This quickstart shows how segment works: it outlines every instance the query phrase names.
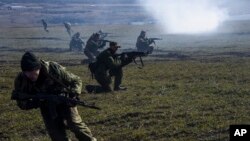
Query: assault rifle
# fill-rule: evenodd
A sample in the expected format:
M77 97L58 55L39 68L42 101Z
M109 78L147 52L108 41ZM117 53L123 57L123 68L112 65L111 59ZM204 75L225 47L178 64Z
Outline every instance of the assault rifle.
M154 40L152 41L158 40L162 40L162 38L147 38L150 40Z
M105 37L109 35L109 34L113 34L112 33L106 32L99 32L101 31L97 32L102 36L106 36Z
M98 41L106 43L108 42L109 43L114 41L100 39L99 41L98 39Z
M56 95L43 93L38 93L34 95L30 95L22 93L18 93L14 92L14 91L12 92L17 94L12 95L12 100L26 100L33 99L41 101L48 101L50 103L57 104L64 103L70 105L79 105L84 107L100 110L102 109L94 105L94 103L90 104L80 100L79 98L74 99L67 96L67 94Z
M133 52L125 52L118 54L116 54L116 56L120 56L121 60L124 60L125 58L132 59L133 60L136 65L137 63L135 59L138 57L140 58L141 65L143 68L144 64L142 58L143 57L148 55L148 53L135 51L131 51ZM141 68L140 66L139 68Z
M96 33L100 34L100 35L105 37L109 35L109 34L113 34L108 32L102 32L104 31L100 30Z
M155 46L155 40L162 40L162 38L148 38L148 39L151 45L151 43L154 43Z

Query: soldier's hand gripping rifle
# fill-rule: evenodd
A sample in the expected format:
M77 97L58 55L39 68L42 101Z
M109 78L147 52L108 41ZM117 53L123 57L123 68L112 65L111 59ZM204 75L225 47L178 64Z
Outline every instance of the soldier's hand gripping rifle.
M142 58L143 57L148 55L148 53L135 51L131 51L133 52L124 52L120 54L117 54L117 56L120 56L122 62L122 66L124 66L130 63L131 62L130 60L134 61L135 64L137 64L136 60L135 60L138 56L140 59L141 65L142 66L138 68L140 68L144 66L144 64Z

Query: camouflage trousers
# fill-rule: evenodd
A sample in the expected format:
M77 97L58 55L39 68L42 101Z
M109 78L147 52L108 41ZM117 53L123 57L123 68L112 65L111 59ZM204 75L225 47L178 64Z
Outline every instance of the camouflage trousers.
M97 50L89 51L91 50L86 49L85 48L84 53L87 57L89 61L90 62L94 62L96 58L96 56L100 54L101 53Z
M97 81L101 86L101 88L97 89L97 94L100 90L100 92L107 92L112 91L111 86L110 88L111 81L112 83L111 77L114 76L114 88L115 88L119 87L122 81L123 73L122 68L117 68L119 69L112 69L109 71L109 75L107 74L103 74L97 73L95 74L95 78Z
M87 126L82 120L79 114L76 106L74 107L70 107L64 104L60 104L62 105L57 105L55 108L56 113L56 117L53 117L49 107L45 105L40 107L41 112L45 125L46 128L52 141L70 141L70 140L66 132L66 129L70 129L75 135L76 138L80 141L93 141L94 139L90 130Z

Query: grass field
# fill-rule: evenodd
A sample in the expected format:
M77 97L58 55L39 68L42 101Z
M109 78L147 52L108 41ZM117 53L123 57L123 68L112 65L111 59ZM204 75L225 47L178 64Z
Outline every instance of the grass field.
M130 88L125 92L117 92L106 94L83 94L82 98L88 101L97 103L104 110L98 111L79 107L80 112L84 120L92 130L94 135L100 140L108 141L125 140L131 141L148 140L168 140L172 141L191 140L228 140L228 132L230 124L249 124L249 109L250 105L249 100L250 67L249 48L243 46L235 49L222 48L218 47L213 50L210 47L205 49L200 47L168 49L164 52L157 52L145 59L145 67L139 70L136 65L132 64L124 69L124 85ZM57 36L55 32L63 32L59 27L54 29L55 33L50 33L49 37L56 37L61 40L28 39L31 37L47 37L48 35L41 33L38 28L31 28L28 30L25 28L11 28L5 30L12 31L2 35L1 42L1 61L0 68L1 72L0 107L0 125L0 140L49 140L45 130L38 110L24 111L19 110L14 101L10 101L10 94L13 87L13 80L17 72L20 71L19 64L20 58L25 50L33 50L37 55L43 59L57 61L65 65L68 69L81 77L83 81L83 85L92 84L96 84L96 82L90 78L86 65L81 65L80 62L83 57L83 53L71 52L67 52L67 46L68 38L66 33L62 36ZM116 32L115 27L110 27L106 30ZM185 58L179 58L179 54L187 56ZM112 37L119 39L124 37Z
M218 34L196 35L173 35L163 34L157 27L157 25L115 25L73 26L74 31L79 31L83 34L84 42L93 32L103 29L104 31L113 33L108 39L117 41L125 49L134 48L136 37L142 29L148 29L148 37L159 37L164 39L156 43L158 47L153 54L144 59L145 68L139 69L135 64L131 64L124 68L124 78L123 84L129 88L124 92L115 92L104 94L86 94L84 88L81 98L89 102L94 102L103 109L100 111L79 107L80 114L99 141L200 141L229 141L229 125L234 124L250 124L250 101L249 103L250 83L250 26L248 22L241 23L228 23L227 28L220 30ZM42 59L56 61L67 67L67 69L80 76L83 82L83 86L90 84L98 84L91 77L86 65L79 64L84 57L83 52L68 52L69 37L63 26L56 25L51 28L49 33L44 32L41 27L8 27L0 29L0 126L0 140L7 141L45 141L49 139L38 110L22 111L17 107L15 102L10 100L10 95L13 88L13 82L16 75L20 70L19 62L22 55L26 50L31 50Z

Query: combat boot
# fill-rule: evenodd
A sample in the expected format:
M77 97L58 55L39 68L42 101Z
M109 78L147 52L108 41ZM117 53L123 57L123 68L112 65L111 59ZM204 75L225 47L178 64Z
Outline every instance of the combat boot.
M85 88L88 93L90 93L94 92L95 87L91 85L86 85Z
M122 86L117 86L119 87L115 87L114 90L115 91L123 91L127 90L127 88Z

